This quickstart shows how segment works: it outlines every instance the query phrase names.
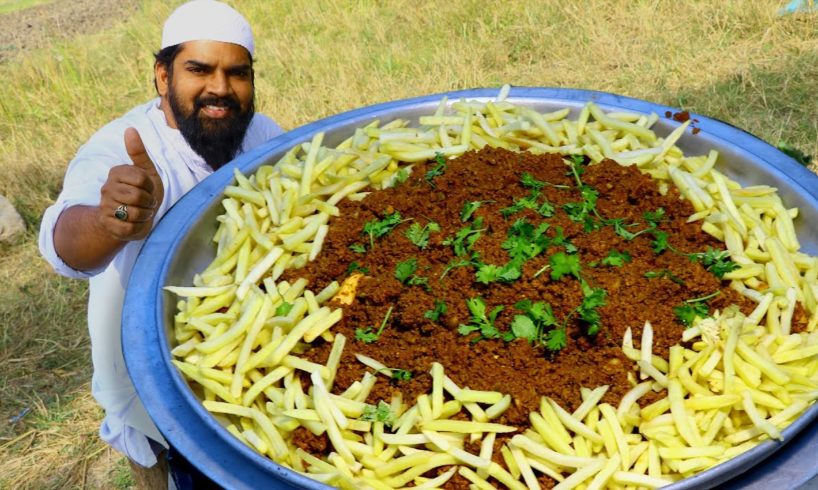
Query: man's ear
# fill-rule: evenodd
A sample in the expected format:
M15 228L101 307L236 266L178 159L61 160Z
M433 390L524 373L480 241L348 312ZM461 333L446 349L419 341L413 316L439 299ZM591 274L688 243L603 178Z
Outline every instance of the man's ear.
M169 72L168 68L165 64L161 63L156 63L154 67L156 88L157 92L160 97L165 98L169 92Z

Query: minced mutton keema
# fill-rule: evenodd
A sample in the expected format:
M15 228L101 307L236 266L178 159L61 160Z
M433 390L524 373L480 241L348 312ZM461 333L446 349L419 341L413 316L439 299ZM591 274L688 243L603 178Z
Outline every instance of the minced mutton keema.
M700 230L700 223L686 222L693 210L674 187L661 196L655 181L632 167L623 167L609 159L593 166L558 154L538 155L486 148L446 161L441 159L416 166L407 180L393 188L372 192L362 200L340 203L340 215L332 221L320 257L300 270L289 271L283 279L308 278L311 290L318 291L332 281L342 281L353 273L363 273L353 304L344 307L343 319L333 329L348 338L333 389L339 393L361 378L367 368L353 357L360 352L389 366L411 372L411 379L389 381L381 375L367 402L387 401L399 390L407 404L431 389L431 363L441 362L447 375L459 386L511 394L512 406L496 421L526 428L530 411L538 410L541 396L549 396L570 411L581 403L580 387L610 386L603 401L615 405L632 386L627 377L635 364L621 353L622 334L630 327L637 343L646 320L654 329L654 353L666 358L670 346L680 343L683 328L673 310L686 300L711 297L702 301L710 312L736 303L746 314L755 306L687 254L723 248L723 244ZM548 303L558 324L566 322L566 345L558 351L524 338L503 340L516 316L526 313L514 305L523 300ZM505 273L515 247L507 242L523 220L546 235L545 249L518 262L518 273L483 284L476 275L481 263L498 266L494 272ZM501 338L481 339L481 330L463 335L473 316L465 301L481 297L487 314L499 306L503 307L493 322ZM598 333L588 334L592 325L575 312L590 290L601 290L602 301L596 301ZM315 452L323 452L327 442L301 431L296 431L295 443ZM331 344L318 339L304 356L317 362L326 363ZM376 332L392 307L378 340L368 343L356 339L356 331ZM423 249L406 235L411 226L424 232L428 242ZM392 227L382 234L363 232L369 223L390 222ZM669 246L657 254L657 237L664 235ZM400 264L415 261L400 278L395 276ZM555 274L567 264L575 273ZM444 302L445 314L431 314ZM661 393L647 396L643 403L665 395Z

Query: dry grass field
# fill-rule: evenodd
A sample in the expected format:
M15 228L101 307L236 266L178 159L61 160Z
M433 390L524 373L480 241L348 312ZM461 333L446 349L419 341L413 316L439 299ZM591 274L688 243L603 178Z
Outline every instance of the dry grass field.
M342 111L369 104L456 89L512 85L570 87L608 91L678 107L732 123L776 145L785 144L811 156L818 152L818 15L777 16L782 0L665 1L661 0L513 1L494 4L473 0L440 2L349 0L275 2L244 0L234 3L254 25L257 41L257 107L288 129ZM20 243L0 249L0 437L0 488L129 488L131 481L126 462L99 441L96 432L101 415L89 393L91 366L85 320L86 284L56 276L37 253L38 218L59 192L66 164L80 145L100 126L153 95L152 54L158 47L162 22L174 6L158 0L143 0L132 15L116 15L101 28L46 39L35 48L11 52L0 64L0 192L15 204L29 227ZM55 1L49 8L71 3Z

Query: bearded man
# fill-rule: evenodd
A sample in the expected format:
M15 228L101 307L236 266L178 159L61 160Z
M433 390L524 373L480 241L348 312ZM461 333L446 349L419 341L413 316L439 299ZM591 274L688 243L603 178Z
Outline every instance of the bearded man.
M92 393L106 414L100 430L100 437L141 467L153 467L167 443L147 415L127 374L121 347L121 317L125 286L144 239L169 208L194 186L230 160L283 132L269 117L254 113L253 35L246 18L228 6L213 0L196 0L183 5L171 14L164 25L161 48L155 56L154 75L157 98L137 107L99 130L78 152L69 165L59 198L44 214L40 232L40 251L58 273L71 277L89 279L88 319L94 369Z

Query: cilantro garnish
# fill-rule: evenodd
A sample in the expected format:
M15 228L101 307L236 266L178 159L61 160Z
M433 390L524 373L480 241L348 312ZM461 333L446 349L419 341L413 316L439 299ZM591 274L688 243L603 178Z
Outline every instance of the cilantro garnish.
M354 272L359 271L363 273L363 274L367 274L370 270L366 267L361 266L358 262L354 261L350 263L346 271L347 275L351 274Z
M547 199L541 204L538 201L541 194L539 191L532 191L528 196L518 199L510 206L505 208L500 211L501 215L506 218L525 209L529 209L533 210L545 218L553 216L555 208Z
M434 187L435 186L434 181L435 178L443 174L447 168L446 161L442 153L436 151L435 156L435 161L437 164L431 170L427 171L424 177L427 182Z
M370 242L370 247L374 249L374 241L376 238L380 238L392 231L392 229L402 222L400 212L396 211L392 213L385 215L383 219L370 221L364 224L363 232L369 236Z
M407 181L410 175L409 169L405 167L398 169L395 175L393 182L393 187L397 187Z
M470 259L455 259L449 262L444 270L440 275L440 279L443 279L452 269L477 264L479 260L479 254L473 251Z
M278 306L275 311L274 316L285 316L289 314L294 305L290 303L286 302L284 302Z
M441 316L447 313L447 306L444 301L439 299L435 299L434 304L434 310L428 310L424 312L424 318L431 320L429 321L437 322Z
M386 426L391 427L395 420L395 417L391 409L391 406L382 400L380 400L377 406L371 405L366 405L359 420L364 421L382 422Z
M552 280L559 280L566 275L572 275L579 279L580 266L579 257L576 255L570 255L563 252L559 252L549 257L549 261L551 268L551 276Z
M532 342L536 341L541 342L542 336L546 328L551 327L558 326L557 320L554 316L551 306L547 303L542 301L534 303L527 299L515 304L515 308L524 312L524 315L516 315L511 325L511 332L518 338L524 338Z
M697 317L704 318L708 316L709 312L709 308L707 304L703 302L697 303L684 303L673 308L673 311L680 323L686 327L691 327Z
M482 204L492 202L494 201L467 201L464 205L460 215L461 222L465 222L469 220L473 214Z
M588 286L583 282L582 286L584 297L582 302L576 311L582 321L587 324L587 333L594 336L599 330L601 326L601 317L598 308L607 305L606 298L607 294L605 290L600 288L592 288Z
M408 259L408 260L398 263L395 270L395 276L400 282L405 284L408 280L414 273L417 269L417 259L413 258Z
M500 337L500 333L495 324L496 319L499 314L504 308L504 306L496 306L487 316L485 303L480 297L477 297L466 300L467 306L472 316L468 324L460 324L457 331L462 335L467 335L479 331L480 336L474 340L491 339Z
M602 265L614 267L620 267L627 263L632 262L632 257L627 251L623 252L619 252L616 248L609 251L608 255L601 260Z
M666 278L677 284L684 286L685 282L680 278L676 276L668 269L663 269L658 271L648 271L644 273L644 277L651 279L654 278Z
M495 281L510 282L518 279L521 275L521 271L520 266L515 263L515 261L511 261L503 266L499 266L490 264L480 264L476 273L476 279L483 284L488 284Z
M350 245L349 244L349 249L354 252L357 253L365 253L366 251L365 245L358 243L354 243Z
M697 317L704 318L709 315L709 307L706 302L722 292L717 290L715 292L705 296L688 300L680 305L673 308L673 311L680 323L686 327L691 327Z
M413 373L409 370L401 369L397 369L393 368L391 374L391 378L396 381L408 381L413 377Z
M692 260L700 262L706 269L715 275L721 280L725 274L740 268L740 265L732 261L727 250L717 250L709 246L705 252L688 254L688 257Z
M428 245L431 233L440 231L440 226L435 222L431 221L424 226L422 226L418 223L412 223L405 233L406 237L414 244L423 250Z
M450 237L443 241L443 245L451 245L453 248L456 256L465 256L467 251L469 251L485 229L483 227L483 221L482 217L478 217L474 222L457 231L454 237Z
M355 337L356 339L365 343L372 343L378 340L388 321L394 306L390 306L377 332L372 332L374 326L363 328L355 328Z

